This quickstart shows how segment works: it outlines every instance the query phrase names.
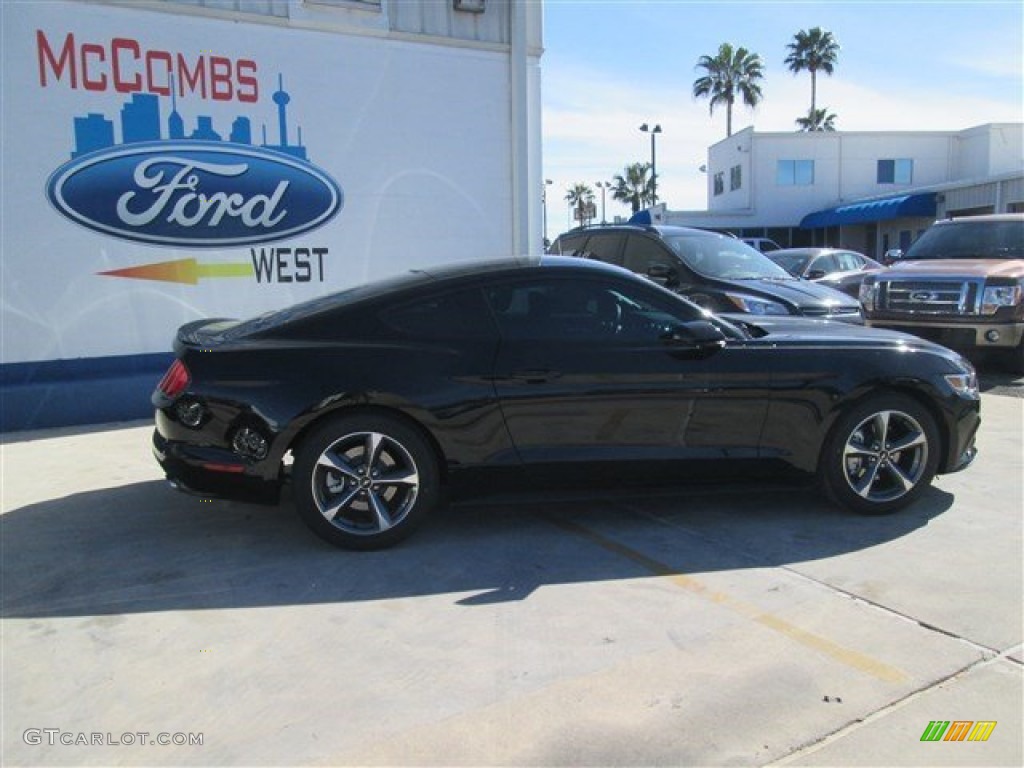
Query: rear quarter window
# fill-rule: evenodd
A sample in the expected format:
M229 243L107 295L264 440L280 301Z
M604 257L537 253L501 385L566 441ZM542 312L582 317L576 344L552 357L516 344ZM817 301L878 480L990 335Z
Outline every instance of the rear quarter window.
M436 340L481 339L497 338L497 331L490 313L479 290L471 289L420 299L383 311L380 316L384 324L404 337Z

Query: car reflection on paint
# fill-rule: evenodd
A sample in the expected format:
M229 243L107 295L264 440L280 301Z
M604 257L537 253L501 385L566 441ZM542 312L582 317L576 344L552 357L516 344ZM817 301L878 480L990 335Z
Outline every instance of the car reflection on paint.
M819 478L830 499L865 515L892 512L916 500L937 473L957 472L972 461L980 407L974 371L969 363L945 348L906 335L802 318L749 318L734 323L710 314L673 292L619 268L581 259L545 257L411 272L243 321L197 321L181 327L174 343L176 359L155 392L154 453L174 485L201 493L275 501L289 479L297 511L314 533L335 544L359 550L387 546L405 537L440 503L442 492L475 486L471 481L512 475L526 488L538 477L608 483L628 478L677 479L685 469L782 465Z

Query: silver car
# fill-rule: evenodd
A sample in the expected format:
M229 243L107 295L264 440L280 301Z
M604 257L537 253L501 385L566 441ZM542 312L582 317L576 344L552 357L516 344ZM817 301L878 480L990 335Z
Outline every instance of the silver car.
M812 247L775 250L764 254L770 259L794 276L824 284L856 298L861 282L865 276L885 269L884 265L858 252L847 249Z

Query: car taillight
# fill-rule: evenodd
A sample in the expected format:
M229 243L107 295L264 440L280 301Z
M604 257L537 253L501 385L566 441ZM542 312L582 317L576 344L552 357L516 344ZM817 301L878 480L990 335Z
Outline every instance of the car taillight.
M158 388L164 395L171 399L176 397L185 390L190 381L190 375L188 370L184 364L179 358L174 361L159 383Z

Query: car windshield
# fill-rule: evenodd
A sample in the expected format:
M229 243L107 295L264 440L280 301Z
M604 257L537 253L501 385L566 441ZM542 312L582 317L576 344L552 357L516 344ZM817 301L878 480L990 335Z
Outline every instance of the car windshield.
M791 274L799 276L805 268L809 260L809 256L801 254L775 252L768 254L768 258Z
M738 240L731 238L696 234L692 235L669 235L664 237L665 241L689 268L706 277L724 279L758 279L762 278L793 279L787 271L773 262L762 253Z
M971 222L961 221L954 224L940 224L927 229L908 250L904 260L947 259L993 259L1024 258L1024 220L1009 221L983 221Z

